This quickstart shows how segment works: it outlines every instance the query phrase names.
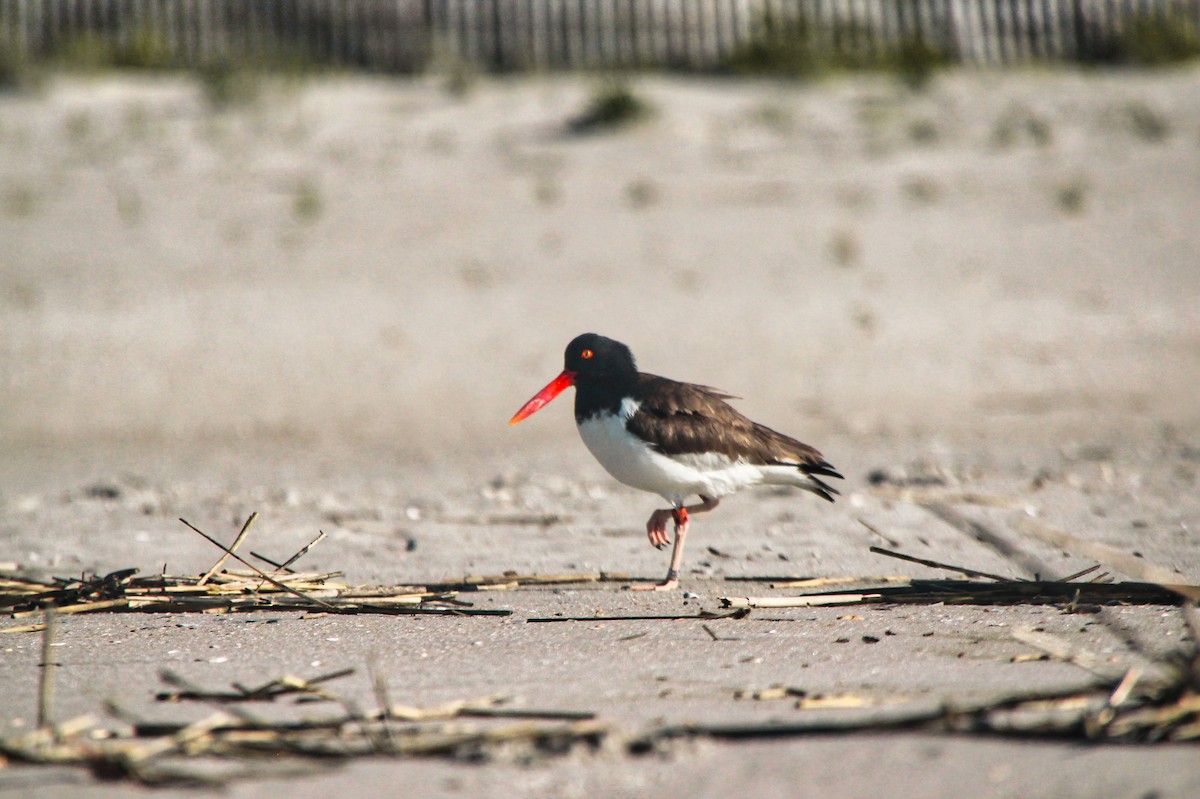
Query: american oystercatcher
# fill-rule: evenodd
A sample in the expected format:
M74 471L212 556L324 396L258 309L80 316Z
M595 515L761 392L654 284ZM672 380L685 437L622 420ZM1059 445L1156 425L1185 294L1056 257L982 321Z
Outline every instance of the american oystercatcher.
M733 397L711 388L640 372L627 345L590 332L577 337L566 347L564 371L527 402L508 422L514 425L536 412L569 386L576 386L575 417L580 436L595 458L618 482L662 496L672 507L653 511L646 526L650 543L661 550L667 543L667 521L673 519L675 535L671 564L663 583L633 586L639 590L669 590L677 587L689 514L713 510L721 497L758 484L799 486L831 502L837 491L820 478L843 478L818 450L748 419L724 401ZM700 504L685 505L686 498L698 495Z

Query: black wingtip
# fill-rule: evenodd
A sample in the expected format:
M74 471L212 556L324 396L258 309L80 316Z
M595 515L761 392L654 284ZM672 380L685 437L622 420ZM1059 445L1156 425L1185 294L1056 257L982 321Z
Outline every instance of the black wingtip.
M817 475L839 479L844 479L844 476L837 471L831 464L825 461L813 464L805 464L802 469L807 475Z
M811 481L815 483L815 487L811 487L807 489L831 503L835 501L834 496L841 494L838 490L827 484L818 478L814 477L809 472L808 476Z

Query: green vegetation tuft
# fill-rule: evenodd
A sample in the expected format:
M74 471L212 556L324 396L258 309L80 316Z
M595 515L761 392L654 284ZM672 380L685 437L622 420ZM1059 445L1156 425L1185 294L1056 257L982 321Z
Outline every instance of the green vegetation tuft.
M931 179L920 177L915 177L905 181L901 189L906 197L917 204L928 205L935 203L941 198L942 192L941 187Z
M851 231L842 229L834 232L831 237L828 246L829 256L835 265L844 268L856 267L861 261L861 252L862 248L858 237Z
M653 206L661 200L661 193L657 185L649 179L640 179L627 184L625 188L625 196L630 207L637 209Z
M728 59L727 66L733 73L757 75L783 75L797 77L815 76L821 69L820 49L816 44L816 31L806 15L802 14L791 20L780 20L768 9L761 17L757 35L744 44L735 49Z
M126 42L113 49L111 66L116 68L162 70L172 66L171 54L169 44L161 33L151 28L144 28L139 30Z
M93 124L91 114L85 110L68 113L64 119L64 130L68 141L75 145L82 145L91 137L93 130Z
M20 59L0 48L0 89L13 85L20 85L33 66L73 72L95 73L111 70L177 70L192 75L199 81L210 104L217 109L248 104L258 99L262 92L263 78L268 73L289 78L304 78L316 69L320 59L302 45L294 42L262 41L253 51L219 57L199 65L184 63L166 31L147 26L132 32L108 32L88 30L65 36L52 43L48 50L33 59Z
M1196 18L1181 11L1173 11L1141 14L1129 20L1119 33L1092 41L1080 52L1078 58L1082 63L1094 65L1114 65L1156 67L1175 65L1200 57L1200 32Z
M293 199L293 213L296 220L303 224L310 224L316 221L321 215L324 204L318 185L312 180L307 177L298 182Z
M911 36L886 47L873 45L871 36L859 26L847 22L817 23L803 12L783 20L769 10L761 16L757 34L750 41L736 49L727 60L725 69L736 74L812 78L833 72L867 70L892 73L912 89L923 89L938 68L950 63L948 55L920 36Z
M200 83L206 98L212 107L219 110L237 106L250 105L259 98L262 93L263 76L261 71L227 61L215 61L196 70L195 74Z
M893 53L886 57L879 68L892 71L911 89L918 90L925 88L938 69L948 66L951 62L950 55L920 36L905 38Z
M922 145L931 145L937 143L942 136L935 121L930 119L919 119L910 123L908 127L908 136L914 143Z
M642 120L650 115L650 105L636 94L626 82L621 80L610 80L602 84L593 94L583 112L570 123L570 127L573 131L582 133L614 130L625 127Z
M51 59L57 67L70 71L95 72L113 66L115 59L115 46L106 38L97 31L84 31L64 38L57 42L51 52Z
M38 198L35 192L31 187L24 185L11 185L6 188L3 198L3 209L6 215L15 218L31 218L37 210Z
M994 124L991 133L991 142L997 149L1008 149L1024 141L1041 148L1050 147L1054 142L1054 132L1049 122L1043 117L1031 110L1022 106L1014 106L1007 110Z
M1058 186L1055 190L1055 196L1058 207L1065 215L1076 216L1082 214L1086 209L1087 184L1083 179L1075 179Z
M117 215L126 226L133 226L140 222L143 216L143 203L140 195L135 188L119 190L115 196Z
M478 85L480 76L477 70L467 61L460 59L455 59L449 63L445 71L444 86L447 93L456 98L462 99L467 97Z
M18 50L0 43L0 91L15 91L25 89L34 83L34 73L28 59Z
M1137 101L1128 104L1124 110L1130 129L1140 138L1149 142L1162 142L1170 135L1170 124L1164 116L1143 102Z
M1124 36L1130 63L1146 66L1162 66L1181 63L1200 56L1200 33L1197 29L1197 19L1178 11L1167 14L1146 15L1135 19Z

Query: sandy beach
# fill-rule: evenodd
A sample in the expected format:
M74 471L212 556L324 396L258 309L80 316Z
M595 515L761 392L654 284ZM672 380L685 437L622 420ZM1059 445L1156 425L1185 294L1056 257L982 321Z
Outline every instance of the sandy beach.
M1195 746L1103 746L910 732L809 736L738 743L692 739L640 758L613 742L667 725L793 720L848 712L734 698L738 692L785 684L819 694L934 702L1087 681L1089 672L1059 658L1035 659L1015 631L1040 628L1095 654L1112 669L1151 665L1188 635L1177 609L1117 605L1083 616L1052 605L958 606L945 604L773 609L713 622L715 637L692 621L529 622L536 618L694 614L749 591L747 577L947 576L870 552L874 545L1013 578L1064 578L1116 551L1181 583L1200 584L1200 182L1200 70L1156 72L949 72L918 93L882 77L836 78L814 84L641 78L630 85L651 113L630 127L581 135L571 127L602 83L582 77L472 81L337 78L265 84L246 102L214 108L199 84L182 77L56 77L36 92L0 95L0 563L32 574L66 575L123 568L200 574L220 553L177 521L181 516L227 541L256 510L252 548L284 558L324 531L305 568L343 571L349 584L419 584L475 574L601 572L659 578L667 557L646 544L644 519L661 501L614 483L580 445L566 396L515 428L506 419L561 368L564 344L588 329L628 342L644 370L727 389L745 414L817 446L848 478L834 506L790 490L746 491L693 523L680 593L650 596L624 591L622 582L496 591L473 601L514 612L504 618L89 613L61 622L55 715L101 714L108 699L147 719L200 718L206 708L155 701L164 666L211 687L354 666L338 691L365 706L374 701L365 663L376 662L397 702L418 706L503 694L512 705L589 711L615 731L603 747L528 762L517 753L471 762L376 758L340 764L275 763L276 772L228 783L224 796L368 790L376 796L730 796L1196 796L1200 783ZM0 634L0 733L26 733L35 722L41 639L34 633ZM0 767L0 791L42 797L128 795L75 769ZM905 488L950 505L1003 539L999 548L936 516ZM1033 533L1029 522L1074 536L1069 547ZM308 714L306 705L279 704L269 713ZM1102 561L1115 580L1140 578Z

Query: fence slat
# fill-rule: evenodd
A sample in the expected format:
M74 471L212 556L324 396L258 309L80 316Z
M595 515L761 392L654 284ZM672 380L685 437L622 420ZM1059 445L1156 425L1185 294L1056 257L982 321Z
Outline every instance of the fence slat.
M772 37L795 36L803 20L809 45L833 48L844 56L878 58L917 38L962 64L993 65L1103 57L1139 18L1186 19L1200 27L1200 0L0 0L0 49L31 59L53 58L89 37L116 53L137 56L146 45L159 49L169 64L188 67L224 60L263 63L282 58L386 72L405 72L425 68L435 53L488 70L654 67L702 70L722 67L734 53L767 35L766 19L773 19Z

